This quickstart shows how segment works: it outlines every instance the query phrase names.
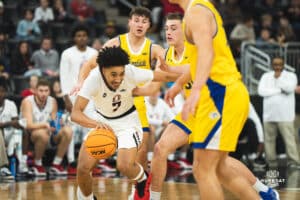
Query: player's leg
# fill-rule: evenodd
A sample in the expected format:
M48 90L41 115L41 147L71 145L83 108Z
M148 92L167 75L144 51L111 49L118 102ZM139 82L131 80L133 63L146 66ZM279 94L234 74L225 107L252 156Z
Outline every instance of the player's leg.
M77 191L77 198L80 200L87 199L91 199L93 198L92 187L92 176L91 174L92 170L98 161L94 158L89 155L85 147L84 142L81 146L78 158L77 173L77 182L78 186Z
M128 148L130 149L120 148L122 149L118 149L117 160L117 168L120 172L120 173L124 175L130 179L134 180L138 180L143 173L144 171L141 165L136 162L137 148ZM139 175L140 173L140 177Z
M159 140L155 145L154 148L154 153L151 165L151 173L152 177L151 188L151 192L161 192L162 190L162 186L166 175L167 167L167 158L169 154L173 152L179 147L187 143L188 141L188 135L180 128L176 125L172 123L170 123L164 131Z
M149 135L150 134L148 130L149 129L143 129L148 131L143 131L143 138L141 146L138 150L136 158L137 162L141 164L146 171L148 168L148 161L147 157L148 151Z

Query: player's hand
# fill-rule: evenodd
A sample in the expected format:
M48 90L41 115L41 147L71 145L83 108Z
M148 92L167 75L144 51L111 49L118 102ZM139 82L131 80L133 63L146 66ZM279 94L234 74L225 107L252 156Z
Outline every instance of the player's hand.
M167 104L171 107L174 107L175 103L174 105L174 99L176 96L176 95L180 93L182 89L181 88L177 83L176 85L176 81L171 88L167 90L167 92L165 94L164 99Z
M165 58L164 60L161 56L157 57L159 58L159 62L158 66L160 70L168 72L168 68L169 70L167 63L166 65Z
M82 86L82 83L78 83L71 89L70 94L71 95L77 95L77 94L80 90Z
M96 128L97 129L106 129L111 131L114 132L112 128L107 124L102 122L98 122Z
M190 114L194 115L195 113L196 107L200 97L200 91L196 90L194 90L192 89L190 96L187 98L183 106L182 112L181 116L182 114L182 118L185 122L187 120Z

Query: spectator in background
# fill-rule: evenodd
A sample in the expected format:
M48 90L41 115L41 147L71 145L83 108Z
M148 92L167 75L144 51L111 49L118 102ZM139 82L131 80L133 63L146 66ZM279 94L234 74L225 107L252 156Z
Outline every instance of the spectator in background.
M2 131L0 128L0 180L12 180L14 179L14 175L13 177L12 174L9 168L9 163L4 140Z
M18 44L17 48L11 57L11 64L10 62L11 70L11 74L14 75L30 76L30 75L34 74L38 76L42 75L41 74L40 71L35 69L33 63L30 61L31 57L31 49L29 43L26 41L20 41Z
M13 23L10 17L7 15L6 14L4 7L4 5L2 1L0 1L0 32L2 32L6 34L10 34L12 33L11 26ZM16 31L14 30L13 30L14 32Z
M281 16L279 20L279 26L277 32L277 41L280 45L284 45L286 42L290 42L295 40L296 39L295 34L293 28L289 22L288 18L284 16Z
M59 57L58 52L54 49L52 49L52 39L49 37L44 37L41 42L41 48L33 53L31 60L34 64L35 68L41 70L42 74L46 75L50 77L58 77L59 73Z
M34 95L36 88L38 80L38 76L34 75L32 75L31 77L30 75L29 84L29 88L25 89L21 92L21 95L23 98L31 95Z
M0 88L0 111L1 109L0 116L0 129L3 130L4 138L7 145L7 152L8 156L13 156L15 150L17 158L19 162L19 167L18 171L22 173L26 173L28 172L27 163L26 165L27 160L27 156L25 154L23 157L22 146L22 141L23 133L22 129L26 126L24 121L18 120L18 110L16 104L12 101L7 99L6 96L6 90L5 85L1 81Z
M275 40L271 37L271 33L269 29L267 28L263 28L262 30L261 28L260 35L257 39L256 42L256 44L261 45L259 44L263 45L267 43L275 43Z
M257 33L261 33L259 32L264 28L265 28L269 29L271 33L271 37L274 37L276 32L276 29L274 24L272 15L271 15L267 13L262 15L261 15L259 24L257 28Z
M49 3L48 0L40 0L40 6L35 9L34 17L33 21L39 23L47 24L49 22L54 20L54 18L53 11L51 7L49 7Z
M237 0L229 0L225 3L223 3L221 4L219 9L222 16L223 17L224 27L226 31L226 33L230 34L234 27L238 22L238 20L242 18L242 13Z
M58 111L64 112L65 110L65 105L63 96L64 96L61 89L60 81L58 80L54 80L53 84L52 82L51 92L51 96L55 98L57 102L58 107Z
M16 33L16 38L19 40L33 40L38 39L41 34L41 31L38 24L37 23L33 21L33 15L32 10L28 9L26 9L24 14L24 18L18 22Z
M98 38L95 38L92 43L92 48L96 49L98 51L102 48L103 44L102 40Z
M264 1L259 1L260 3L258 7L257 8L257 12L260 13L267 13L269 14L276 20L281 16L283 15L283 11L280 7L278 3L278 6L276 3L280 2L279 1L271 0L262 0Z
M64 156L67 150L72 137L72 129L68 126L64 126L59 129L58 126L52 127L54 126L49 125L56 120L57 114L57 103L54 98L49 96L50 94L50 86L48 81L40 79L37 84L37 88L35 94L27 97L22 101L21 106L21 111L22 115L27 121L27 128L30 132L31 136L30 138L34 145L34 164L31 170L35 176L46 176L46 171L42 164L42 157L46 149L48 142L53 146L57 146L57 150L56 155L54 159L50 168L49 173L53 175L66 175L67 173L61 164Z
M300 35L299 37L300 31L300 0L291 0L288 7L286 11L286 15L288 16L289 20L291 23L298 37L297 39L300 40Z
M254 21L253 17L249 15L244 15L243 18L242 22L237 24L233 29L230 35L230 40L234 40L242 42L246 41L250 42L254 42L255 40Z
M278 165L276 153L276 138L278 129L283 138L285 145L288 160L287 161L288 167L300 169L300 163L299 154L296 142L294 125L295 115L295 91L297 83L297 78L294 73L284 70L284 60L280 57L274 57L272 60L272 65L273 71L267 72L260 79L258 87L258 94L263 97L263 122L265 134L265 149L266 157L269 167L277 167Z
M158 32L160 27L162 23L162 5L160 0L142 0L140 5L146 7L151 10L151 27L148 32L154 33Z
M94 16L94 9L92 6L88 4L86 0L73 0L70 2L70 6L71 12L76 18L78 23L82 23L93 24L95 23Z
M100 38L102 42L103 41L104 43L113 38L117 36L118 34L116 28L116 26L115 21L111 20L109 22L108 20L105 26L105 29L103 34Z
M63 0L55 0L54 3L53 10L54 16L54 20L57 22L72 22L72 19L70 15L65 8L65 6L63 2Z

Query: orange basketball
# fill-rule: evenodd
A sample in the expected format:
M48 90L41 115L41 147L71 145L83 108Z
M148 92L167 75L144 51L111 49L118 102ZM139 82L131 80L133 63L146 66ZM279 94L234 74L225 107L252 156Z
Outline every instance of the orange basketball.
M115 135L112 131L105 129L94 129L89 132L86 140L85 141L85 146L88 153L93 157L97 159L105 159L113 155L115 152L117 148L117 139Z

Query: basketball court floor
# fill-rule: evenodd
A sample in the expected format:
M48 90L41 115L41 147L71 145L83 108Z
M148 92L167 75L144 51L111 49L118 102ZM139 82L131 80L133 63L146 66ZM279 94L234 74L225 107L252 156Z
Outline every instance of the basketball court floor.
M48 177L43 179L29 178L20 178L15 182L5 182L0 180L0 200L6 200L8 199L17 200L71 200L76 199L76 181L75 177ZM300 200L300 170L285 169L287 168L283 167L275 170L260 170L252 169L261 180L267 184L277 188L280 194L281 200ZM194 200L199 199L199 194L191 170L177 170L173 169L168 171L162 194L162 199L169 200ZM105 200L127 200L131 190L131 185L127 178L121 176L117 173L103 173L100 175L94 176L93 185L93 190L98 199ZM226 199L231 200L237 199L228 191L224 190Z

